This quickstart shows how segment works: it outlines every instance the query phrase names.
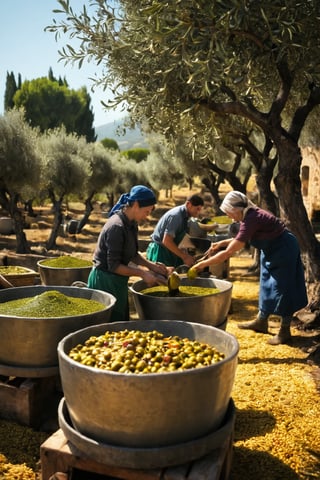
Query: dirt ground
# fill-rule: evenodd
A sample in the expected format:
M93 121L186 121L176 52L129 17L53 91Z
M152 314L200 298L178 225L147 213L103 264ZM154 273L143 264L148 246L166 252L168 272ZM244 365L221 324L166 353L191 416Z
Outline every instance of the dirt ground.
M294 400L297 396L298 387L303 389L304 385L298 386L306 378L305 367L306 363L311 366L310 372L320 394L320 360L316 353L316 346L320 344L320 331L306 329L304 324L298 321L293 325L294 339L292 346L271 347L265 346L265 341L256 334L237 329L237 322L251 318L255 315L258 284L258 278L254 275L247 275L251 260L250 253L246 251L230 260L230 280L234 285L234 292L230 314L228 331L238 337L241 345L238 380L234 388L234 398L238 407L234 457L236 468L231 476L232 480L253 479L273 480L277 478L298 479L293 470L288 473L287 464L293 469L297 458L305 455L298 451L296 445L304 445L304 440L295 438L297 434L293 428L295 420L303 417L303 424L307 423L306 418L315 408L317 400L310 400L308 395L304 390L296 408ZM61 234L57 240L57 248L53 251L46 251L46 242L50 235L53 216L48 206L35 209L37 215L30 219L30 228L26 229L25 233L32 250L32 255L15 255L15 235L0 235L0 256L10 264L23 265L37 270L36 262L42 257L70 254L91 260L99 233L106 220L104 204L96 203L89 222L79 235ZM189 193L199 193L194 191L181 190L171 198L166 198L163 192L151 218L139 228L139 251L144 252L149 241L150 235L158 218L169 208L177 204L182 204ZM262 416L261 409L265 412L261 424L271 420L266 416L271 407L274 414L278 407L272 403L275 390L278 395L282 387L284 392L283 406L289 401L288 392L294 391L289 409L286 413L284 421L277 419L279 426L273 436L256 432L252 433L250 429L257 424L257 415ZM80 220L84 208L81 204L70 203L66 214L69 219ZM269 371L270 361L274 370L278 368L286 372L290 383L284 387L276 382L275 374ZM288 446L291 436L281 438L282 425L288 425L289 414L293 408L292 419L292 445ZM208 199L205 206L204 215L209 217L214 213ZM309 435L314 450L317 443L313 430L309 427ZM286 455L291 455L293 459L283 461L279 451L287 449ZM276 332L279 326L275 318L270 325L272 335ZM244 369L253 369L252 378L244 375ZM260 473L247 471L251 465L260 469ZM272 476L272 469L280 469L279 477ZM269 375L271 384L255 385L259 380L269 382ZM269 441L264 452L262 439ZM259 463L267 458L268 462L265 467ZM291 370L297 378L295 382L290 376ZM303 480L312 478L306 475L300 475ZM301 433L303 429L299 423L296 428ZM301 366L302 378L296 370ZM260 390L264 392L261 400L258 394ZM277 441L280 446L277 450L274 445ZM266 368L259 374L259 368ZM306 413L302 410L305 403ZM249 439L248 428L252 435ZM266 397L266 406L262 403ZM280 400L278 404L283 408ZM52 432L56 426L54 422Z
M50 235L53 219L53 213L50 206L34 207L35 217L25 217L28 226L25 230L26 237L33 253L26 255L19 255L15 253L16 243L15 235L0 235L0 263L25 266L38 272L37 261L45 257L67 254L80 257L91 261L100 230L106 221L107 205L101 202L96 202L88 223L83 229L81 233L73 235L66 233L66 229L62 227L56 242L56 249L48 251L45 246ZM174 190L172 197L166 196L165 191L161 191L155 210L145 223L139 226L139 248L141 252L145 252L152 232L156 223L166 210L184 202L187 196L193 193L203 193L196 189L192 191L185 189ZM80 220L83 214L84 204L69 202L65 211L66 223L72 220ZM205 203L202 213L202 217L211 217L216 214L210 194L204 194ZM305 314L303 323L298 321L295 325L301 336L310 337L310 330L308 326L308 315ZM315 349L319 342L315 341L314 348L310 350L310 358L315 364L320 365L319 348ZM238 270L235 266L233 269L234 275L247 275L247 267ZM316 339L320 334L320 328L316 329Z

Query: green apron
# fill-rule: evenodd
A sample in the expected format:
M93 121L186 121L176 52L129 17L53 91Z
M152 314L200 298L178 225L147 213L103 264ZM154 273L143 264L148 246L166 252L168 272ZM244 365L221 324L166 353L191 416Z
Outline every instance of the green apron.
M146 252L146 256L148 260L155 262L160 262L168 266L178 267L178 266L183 264L183 260L179 257L174 254L164 246L154 242L151 242L148 246ZM177 245L181 242L185 235L185 231L180 234L174 240Z
M116 302L111 312L110 322L121 321L129 321L128 287L128 283L129 277L106 272L96 268L93 268L89 275L87 284L89 288L105 291L111 294L116 298Z

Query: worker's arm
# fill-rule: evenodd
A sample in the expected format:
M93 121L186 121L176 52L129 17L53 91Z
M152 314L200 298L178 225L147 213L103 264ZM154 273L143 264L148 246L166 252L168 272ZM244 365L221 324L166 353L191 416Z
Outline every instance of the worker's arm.
M175 243L173 238L170 234L166 233L165 232L163 239L162 244L175 255L181 259L184 265L191 266L194 264L194 258L182 249L179 248Z

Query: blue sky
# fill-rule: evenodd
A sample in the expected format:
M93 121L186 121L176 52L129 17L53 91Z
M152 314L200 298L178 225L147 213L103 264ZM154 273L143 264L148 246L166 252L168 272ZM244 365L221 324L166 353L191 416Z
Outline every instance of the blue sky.
M58 15L52 12L60 6L56 0L0 0L0 16L1 20L0 37L0 114L3 114L4 95L7 72L13 72L17 81L19 72L23 81L47 76L50 66L55 77L65 77L71 89L77 89L85 85L92 100L91 104L94 112L94 126L100 126L125 116L122 112L118 111L105 110L101 104L101 100L106 101L111 95L101 89L95 89L94 94L91 90L92 82L88 79L99 73L100 67L92 63L84 63L80 70L77 65L64 65L63 61L58 62L59 58L58 51L68 40L67 36L56 42L54 33L44 32L45 27L53 23L52 18L60 19ZM69 0L75 11L79 11L86 0Z

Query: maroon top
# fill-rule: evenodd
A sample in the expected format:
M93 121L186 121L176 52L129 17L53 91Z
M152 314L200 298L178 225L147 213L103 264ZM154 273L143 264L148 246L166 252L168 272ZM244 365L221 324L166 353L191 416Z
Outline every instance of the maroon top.
M252 240L272 240L281 235L286 229L284 223L278 218L269 212L259 208L250 208L247 212L244 218L240 223L240 229L235 239L244 243L249 242Z

